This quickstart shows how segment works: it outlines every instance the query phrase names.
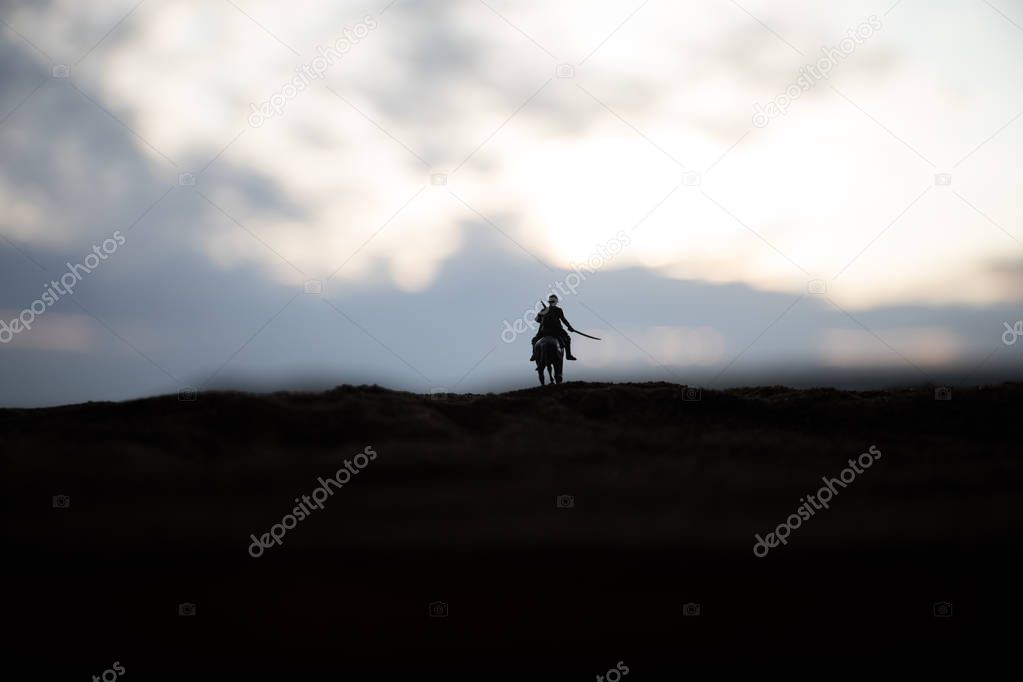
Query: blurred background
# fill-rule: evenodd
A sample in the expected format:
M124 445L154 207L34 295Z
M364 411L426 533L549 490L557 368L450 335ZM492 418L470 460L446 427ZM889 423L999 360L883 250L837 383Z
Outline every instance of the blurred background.
M486 0L275 3L268 0L52 2L3 2L0 21L0 406L35 406L220 388L313 388L365 382L418 392L499 390L536 383L528 358L532 311L553 289L574 326L604 340L575 339L567 380L657 379L709 386L779 383L852 387L997 381L1023 377L1023 206L1018 202L1023 139L1023 1L849 2L636 0L610 3ZM72 293L53 294L68 269L76 271Z

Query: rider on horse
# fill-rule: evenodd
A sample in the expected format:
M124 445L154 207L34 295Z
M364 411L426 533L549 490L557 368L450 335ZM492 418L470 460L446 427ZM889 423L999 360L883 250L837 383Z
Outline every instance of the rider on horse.
M540 328L531 341L531 345L534 349L529 361L535 361L535 345L537 340L545 336L554 336L560 340L566 351L566 359L571 360L576 360L571 351L571 339L567 331L562 328L562 322L571 331L576 331L565 317L563 310L557 306L558 298L553 292L548 299L549 306L542 309L535 318L540 324Z

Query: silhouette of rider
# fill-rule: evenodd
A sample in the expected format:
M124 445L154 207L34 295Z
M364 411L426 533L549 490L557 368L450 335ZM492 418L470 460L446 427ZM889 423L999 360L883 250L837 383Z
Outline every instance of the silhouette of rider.
M534 349L529 361L535 361L535 343L544 336L554 336L560 340L566 351L566 359L571 360L577 359L571 352L571 339L567 331L562 327L562 322L571 331L575 331L565 316L563 310L557 306L559 299L555 294L551 294L548 299L549 306L545 306L537 315L535 319L540 323L540 328L530 343Z

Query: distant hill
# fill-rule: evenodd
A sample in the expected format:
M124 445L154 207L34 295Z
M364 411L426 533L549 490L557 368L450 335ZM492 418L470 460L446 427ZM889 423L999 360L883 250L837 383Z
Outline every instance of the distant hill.
M936 400L934 388L860 392L775 386L701 392L670 383L614 384L572 383L505 393L420 395L370 386L343 386L321 393L200 393L193 402L166 396L120 403L90 403L53 408L0 410L4 473L2 489L11 511L5 542L20 586L12 607L44 631L72 639L71 661L112 640L154 662L167 645L208 657L226 655L218 631L240 638L239 648L294 635L315 649L342 635L359 644L367 661L384 654L376 637L412 637L422 647L452 652L509 638L544 649L570 624L577 642L641 632L655 659L685 601L702 602L711 619L730 612L729 637L744 638L764 614L748 613L752 600L768 600L776 623L796 627L807 618L840 622L861 638L866 621L905 625L905 618L930 618L931 603L946 594L981 610L983 590L995 590L1022 518L1019 415L1023 383L954 390L950 400ZM755 535L773 532L812 493L873 445L882 456L764 558L754 556ZM257 559L250 556L251 538L268 532L308 494L368 447L377 455ZM425 606L435 598L450 602L455 639L439 639ZM186 635L170 612L184 600L199 603L196 633ZM826 589L866 610L853 618L821 601ZM725 645L711 636L690 634L702 643L699 656L716 657ZM56 495L68 495L68 508L52 507ZM600 595L614 595L606 619ZM759 656L779 655L767 639ZM104 605L99 615L89 605L99 594Z
M997 488L1019 489L1017 427L1023 383L954 391L951 401L935 400L934 390L850 392L827 389L793 390L778 386L704 392L669 383L611 384L569 382L561 386L492 394L415 394L368 386L344 386L322 393L201 393L193 403L169 396L119 403L90 403L56 408L0 411L14 496L66 493L82 506L101 500L107 505L127 502L125 495L198 495L187 504L238 505L229 520L211 513L194 529L163 516L173 510L149 506L135 512L138 521L161 525L188 538L225 542L246 528L265 525L342 461L371 444L380 454L365 477L344 490L345 513L362 519L341 529L344 541L384 546L434 542L452 516L435 514L436 504L487 512L464 520L457 535L444 534L445 544L577 542L602 544L685 541L691 535L722 546L752 538L753 531L780 520L825 475L832 476L873 444L889 457L854 486L829 517L808 525L794 544L807 548L849 540L843 535L873 524L863 514L888 519L871 540L882 544L908 531L936 535L947 495L983 490L991 505L998 504ZM296 544L336 543L339 529L311 522L294 534ZM902 519L886 503L901 504L901 493L912 489L932 508L929 514ZM675 527L671 518L695 505L709 505L715 513L698 526ZM553 501L561 493L575 496L575 520L569 523ZM544 520L554 524L532 538L530 528ZM411 536L404 530L411 520L424 532ZM617 519L611 529L598 520L605 514Z

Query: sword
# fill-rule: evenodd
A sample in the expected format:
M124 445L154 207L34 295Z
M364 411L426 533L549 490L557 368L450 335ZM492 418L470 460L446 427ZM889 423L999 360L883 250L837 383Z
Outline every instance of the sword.
M582 332L575 330L570 330L575 333L588 338L596 340L602 340L598 337L592 336ZM547 310L547 306L541 301L540 302L543 310Z

